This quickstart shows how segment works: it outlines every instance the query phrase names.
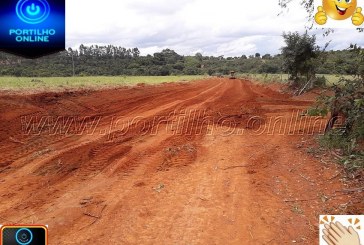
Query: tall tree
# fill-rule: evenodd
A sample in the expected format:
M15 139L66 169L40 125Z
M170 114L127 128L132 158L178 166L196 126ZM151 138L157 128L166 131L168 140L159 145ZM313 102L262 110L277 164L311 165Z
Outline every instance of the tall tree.
M304 76L307 78L306 83L315 76L315 64L314 60L318 57L319 48L316 44L316 37L308 35L307 32L302 35L301 36L298 32L290 33L291 32L283 34L285 45L282 49L283 63L285 70L289 73L290 77L293 81L293 86L300 86L300 77Z

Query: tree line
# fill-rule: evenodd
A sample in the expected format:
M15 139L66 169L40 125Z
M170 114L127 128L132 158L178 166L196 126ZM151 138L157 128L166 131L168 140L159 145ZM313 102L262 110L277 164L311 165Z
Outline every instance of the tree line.
M141 56L138 48L127 48L111 45L103 46L93 45L89 46L81 45L78 49L73 49L69 48L64 51L35 60L28 60L4 53L0 53L0 76L50 77L55 76L118 76L122 75L133 76L141 76L196 75L225 75L232 71L240 73L258 73L262 74L269 73L276 74L288 72L281 54L274 55L257 53L249 56L243 55L239 57L209 56L205 56L200 53L190 56L183 56L170 49L165 49L152 55ZM355 74L355 68L359 58L347 49L340 51L329 51L325 52L325 62L315 64L317 73L322 74L334 74L351 75Z

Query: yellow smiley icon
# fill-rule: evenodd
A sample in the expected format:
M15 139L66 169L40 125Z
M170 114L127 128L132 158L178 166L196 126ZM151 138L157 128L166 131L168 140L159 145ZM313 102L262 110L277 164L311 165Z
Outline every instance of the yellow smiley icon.
M364 21L364 17L362 13L362 8L357 7L357 0L323 0L323 6L318 6L318 11L315 16L315 20L317 24L322 25L326 24L327 20L327 16L335 20L343 20L347 19L351 17L352 23L357 26L360 26Z

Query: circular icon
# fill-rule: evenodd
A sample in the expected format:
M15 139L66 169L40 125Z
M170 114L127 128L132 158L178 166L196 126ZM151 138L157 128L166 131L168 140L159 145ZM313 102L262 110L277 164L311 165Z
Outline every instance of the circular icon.
M17 231L15 236L16 240L16 242L20 245L27 245L31 243L33 239L33 235L31 231L30 230L26 228L22 228Z
M47 19L50 13L50 8L49 3L45 0L19 0L16 6L16 13L19 18L19 19L28 24L37 24L41 23Z

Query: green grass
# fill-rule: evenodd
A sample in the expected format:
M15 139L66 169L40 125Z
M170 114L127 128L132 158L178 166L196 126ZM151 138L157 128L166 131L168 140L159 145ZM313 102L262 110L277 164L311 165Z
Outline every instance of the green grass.
M190 81L206 78L209 76L114 76L116 77L108 76L97 76L93 77L42 77L38 78L22 77L0 77L0 90L19 91L36 90L44 90L55 91L67 89L78 89L82 88L95 89L106 87L132 86L141 83L149 84L150 85L167 82ZM288 74L238 74L237 77L254 80L262 82L282 82L284 83L288 81ZM316 75L319 76L324 76L328 81L329 86L338 82L341 76L339 75ZM343 76L346 78L352 78L352 76Z
M237 77L241 78L254 80L264 82L287 82L288 80L288 74L252 74L245 73L241 74L238 74Z
M288 81L288 74L241 74L236 75L239 77L260 81L265 82L282 82L284 83ZM342 75L322 74L318 74L315 76L319 77L324 76L327 80L328 81L327 86L331 86L338 83L341 77L349 79L353 79L353 76L347 75Z
M141 83L152 85L167 82L192 81L205 78L207 76L129 76L125 77L121 76L111 77L106 76L102 77L42 77L38 78L20 77L0 77L0 90L20 91L31 90L50 90L50 91L66 89L70 89L89 88L94 89L107 87L132 86Z

